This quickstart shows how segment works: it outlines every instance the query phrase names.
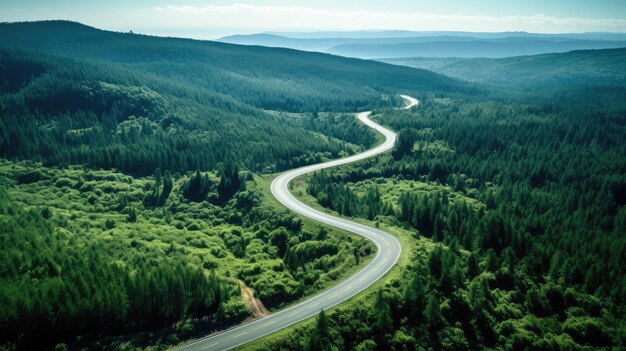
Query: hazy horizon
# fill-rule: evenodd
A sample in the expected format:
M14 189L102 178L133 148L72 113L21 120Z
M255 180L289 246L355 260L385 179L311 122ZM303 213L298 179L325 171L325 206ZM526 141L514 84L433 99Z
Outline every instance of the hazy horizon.
M458 0L435 4L424 1L393 0L382 3L375 1L344 1L340 3L329 1L302 1L295 5L287 1L206 1L188 0L150 1L144 0L129 2L114 0L104 3L89 1L61 0L52 2L41 0L25 0L18 3L0 0L0 21L7 22L60 19L76 21L99 28L117 31L131 31L153 35L185 37L203 39L216 39L228 35L270 32L371 31L398 30L414 31L525 32L554 34L592 32L626 33L626 9L619 1L607 0L594 2L557 0L547 4L540 1L514 1L503 4L490 0L485 0L468 3Z
M622 34L626 35L626 31L583 31L557 32L553 33L525 31L481 31L459 30L421 30L393 29L336 29L332 28L324 29L296 30L292 30L265 28L225 28L203 27L195 28L177 27L173 28L163 27L137 27L129 29L123 28L108 28L77 20L56 18L49 19L30 20L0 21L0 23L34 22L41 21L71 21L99 29L117 32L127 32L131 31L136 34L166 37L184 38L202 40L215 40L234 35L249 35L260 34L283 35L287 36L293 34L293 38L305 38L308 36L298 36L294 34L311 34L309 38L329 38L334 37L326 34L341 33L382 33L389 32L426 33L444 33L448 32L469 33L517 33L540 34L558 35L563 34Z

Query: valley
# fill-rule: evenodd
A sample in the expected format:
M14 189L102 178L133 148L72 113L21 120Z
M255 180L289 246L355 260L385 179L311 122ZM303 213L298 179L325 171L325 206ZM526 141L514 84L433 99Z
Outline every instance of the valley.
M626 261L626 87L624 34L603 32L553 34L501 31L377 31L271 32L216 41L154 36L100 29L72 21L0 22L0 350L306 350L618 350L625 346ZM438 49L425 56L424 46Z

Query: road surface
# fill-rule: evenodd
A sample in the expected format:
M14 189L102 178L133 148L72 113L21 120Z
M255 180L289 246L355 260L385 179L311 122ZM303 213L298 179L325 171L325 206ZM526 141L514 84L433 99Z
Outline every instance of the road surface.
M395 264L400 257L401 247L397 239L391 235L379 229L332 216L314 209L297 200L289 191L289 182L298 177L307 173L354 162L371 157L389 150L394 146L396 139L396 134L372 121L368 118L372 111L358 113L358 119L366 125L382 134L385 138L384 142L376 147L352 156L322 163L303 167L288 171L278 176L271 184L272 193L284 206L301 215L322 223L362 236L372 241L377 247L377 255L366 267L338 285L318 295L298 304L263 318L214 334L177 349L184 351L208 351L227 350L244 344L316 315L323 309L328 309L354 296L374 283L386 274ZM407 103L404 108L408 109L417 105L419 101L409 96L400 95Z

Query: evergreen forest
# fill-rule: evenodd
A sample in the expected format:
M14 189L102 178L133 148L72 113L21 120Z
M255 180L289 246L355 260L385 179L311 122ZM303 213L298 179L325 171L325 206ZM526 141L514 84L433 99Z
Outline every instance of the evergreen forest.
M497 61L486 68L487 78L478 81L466 72L482 63L459 61L440 70L454 78L422 69L310 52L104 31L71 21L0 23L0 350L163 350L295 304L338 284L366 265L377 254L375 245L360 237L318 223L288 211L270 193L270 182L281 171L359 153L378 144L382 138L355 118L354 112L373 110L372 119L399 133L393 151L367 160L301 177L292 184L292 193L312 207L396 234L403 247L401 260L385 277L356 297L309 320L241 347L246 350L618 350L626 348L626 85L617 72L625 60L624 49L598 50ZM418 98L420 105L403 111L400 93ZM502 71L517 72L505 88L498 79ZM532 65L545 71L524 76Z

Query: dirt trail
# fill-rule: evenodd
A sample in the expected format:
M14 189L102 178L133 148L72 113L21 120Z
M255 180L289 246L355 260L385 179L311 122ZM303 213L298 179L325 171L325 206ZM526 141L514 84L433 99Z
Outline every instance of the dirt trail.
M271 314L263 304L260 300L254 297L254 290L247 286L242 282L240 282L240 286L243 299L247 302L253 314L253 318L259 318L267 316Z

